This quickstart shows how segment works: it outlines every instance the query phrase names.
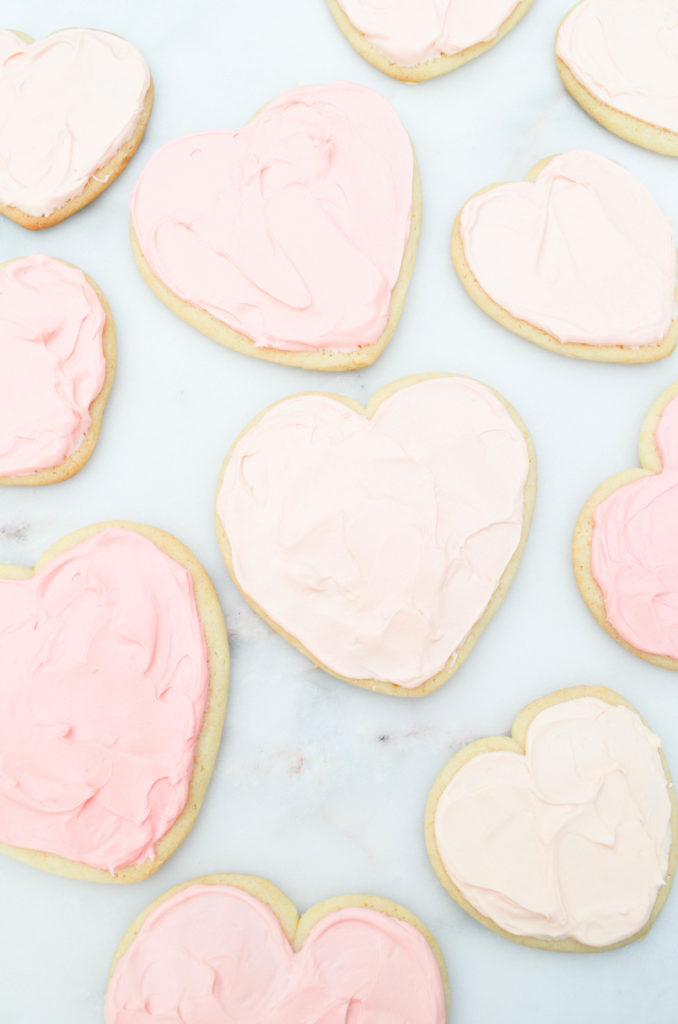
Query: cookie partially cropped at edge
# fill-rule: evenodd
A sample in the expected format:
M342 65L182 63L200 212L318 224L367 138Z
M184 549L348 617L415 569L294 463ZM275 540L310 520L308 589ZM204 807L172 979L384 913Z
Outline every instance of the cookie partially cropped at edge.
M633 144L667 155L678 156L678 36L675 30L678 8L677 0L583 0L566 15L557 32L555 49L557 68L567 90L585 111L605 128Z
M532 442L519 416L500 395L478 381L451 375L423 375L403 379L379 390L365 406L334 394L307 393L287 398L268 408L241 433L224 463L217 490L216 517L217 538L228 569L247 601L264 620L321 668L357 686L390 695L423 696L438 688L459 668L504 597L517 570L529 529L536 492L536 461Z
M642 428L639 447L641 468L629 469L617 474L601 485L587 501L578 519L573 538L573 565L579 589L594 617L613 638L642 659L664 668L678 670L678 536L676 529L678 510L678 384L674 384L663 393L651 408Z
M86 527L58 541L39 560L33 570L7 564L0 569L0 852L52 873L99 882L131 882L146 878L167 860L192 829L214 766L224 718L228 685L228 646L222 613L211 581L191 552L173 537L151 526L111 521Z
M481 309L507 329L546 349L579 359L635 364L657 360L673 352L678 335L677 256L672 223L659 207L647 188L622 166L594 152L575 150L540 161L523 181L495 184L480 191L463 206L455 221L451 247L453 263L464 288Z
M327 0L329 8L342 31L359 54L377 68L397 79L412 82L427 80L453 70L487 51L506 35L524 17L534 0L492 0L481 3L475 0L398 0L385 4L376 0Z
M60 482L76 474L90 458L97 442L116 367L115 329L110 307L98 286L81 270L61 260L36 254L0 265L0 485L36 485Z
M203 877L170 889L142 912L126 932L113 959L105 1002L105 1024L151 1024L171 1018L237 1021L241 1024L293 1024L351 1020L355 1006L362 1020L388 1020L390 1024L446 1024L450 989L443 957L432 935L411 912L387 899L363 895L341 896L316 905L300 917L290 900L269 881L254 876L222 874Z
M604 952L645 936L668 898L678 859L678 804L660 742L631 704L607 688L580 686L537 699L516 716L511 735L481 739L459 751L443 770L431 790L426 809L426 842L431 862L442 884L460 907L486 927L520 944L561 952Z
M4 112L0 124L0 212L25 228L38 229L57 224L91 202L114 181L130 161L141 141L153 106L153 85L149 69L141 53L131 43L112 33L91 29L67 28L35 40L20 32L0 29L0 108Z
M238 131L203 131L168 142L152 157L138 181L131 198L131 238L136 263L146 283L171 310L207 336L234 350L274 362L321 370L347 370L371 364L386 347L400 317L415 258L421 222L421 187L410 138L391 104L377 92L349 81L289 90L267 105Z

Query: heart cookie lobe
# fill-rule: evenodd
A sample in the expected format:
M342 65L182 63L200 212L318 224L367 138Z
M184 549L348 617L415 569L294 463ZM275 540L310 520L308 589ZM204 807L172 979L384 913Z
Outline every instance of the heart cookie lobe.
M477 920L508 938L527 945L568 952L610 950L645 935L667 898L678 858L678 808L660 742L632 706L611 691L598 687L578 687L538 700L519 714L510 736L480 740L458 753L441 773L429 797L426 820L427 847L436 873L454 900Z
M123 939L113 963L105 1005L106 1024L150 1024L182 1019L209 1024L231 1020L240 1024L345 1024L357 1013L364 1024L446 1024L447 977L441 955L428 931L401 906L372 897L343 897L312 908L300 920L290 902L271 883L248 876L221 875L200 879L166 893L136 920Z
M111 33L87 29L64 29L35 41L9 30L0 30L0 212L29 229L45 228L61 221L97 197L123 170L141 142L152 106L153 92L149 69L139 51L127 41Z
M38 254L0 265L0 484L39 484L57 482L78 473L94 449L114 375L116 358L115 333L111 312L100 290L81 270L59 260Z
M369 364L382 352L398 322L413 265L420 227L420 187L410 138L390 103L373 90L346 81L284 92L238 131L208 131L179 138L159 149L142 173L131 198L132 244L138 267L149 286L173 311L218 342L252 356L315 369L341 370Z
M346 398L313 393L292 397L271 407L244 431L225 462L217 494L217 536L230 573L248 601L265 620L328 672L359 686L398 696L421 696L440 686L461 664L503 598L516 571L529 528L536 489L535 453L523 424L501 397L480 382L457 376L410 377L380 391L365 408Z
M469 200L458 214L452 237L452 259L463 286L480 308L509 330L547 349L580 359L634 363L653 361L673 352L678 334L677 301L677 256L672 224L644 185L621 165L589 151L572 151L540 162L523 181L490 186Z
M568 91L587 113L609 130L634 144L668 155L678 155L678 3L674 0L581 0L564 19L556 36L556 58L558 70Z
M573 544L573 562L580 591L597 620L614 638L643 659L670 669L678 669L678 544L675 536L678 484L678 385L672 385L653 406L643 426L640 444L641 469L627 470L605 482L585 504L575 529Z
M386 4L374 0L328 0L329 7L338 24L358 53L380 70L398 79L413 82L422 81L451 71L491 48L519 22L531 6L533 0L493 0L480 4L473 0L402 0Z
M202 567L178 541L161 531L139 525L110 523L88 528L61 541L42 558L34 572L7 565L0 568L0 662L3 666L0 696L0 846L4 852L49 871L100 881L133 881L155 872L191 829L213 767L224 714L228 677L228 651L224 626L214 591Z

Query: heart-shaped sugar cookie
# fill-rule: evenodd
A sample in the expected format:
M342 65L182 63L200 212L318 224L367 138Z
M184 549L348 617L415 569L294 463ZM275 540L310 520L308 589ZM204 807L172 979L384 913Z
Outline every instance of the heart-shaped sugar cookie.
M674 384L654 403L642 428L640 443L641 468L627 470L611 478L595 491L584 507L575 528L573 543L573 563L580 591L598 622L619 642L643 659L666 668L678 670L678 538L675 530L678 513L678 384Z
M116 359L115 332L111 312L101 291L82 271L62 261L38 254L0 265L0 484L46 484L63 480L77 473L93 453L114 376Z
M539 162L524 181L493 185L472 197L457 215L452 238L452 259L463 286L480 308L509 330L549 350L582 359L635 363L653 361L673 352L678 334L676 250L672 225L643 184L617 163L588 151L573 151Z
M556 59L558 70L567 89L584 110L607 129L637 145L669 155L678 155L678 3L674 0L581 0L562 21L556 37Z
M37 41L14 31L0 30L0 212L29 229L45 228L61 221L96 198L124 169L141 142L153 103L153 87L147 64L138 50L124 39L104 31L72 28L55 32Z
M213 587L196 558L174 538L154 528L128 523L109 523L85 528L55 544L31 570L0 565L0 850L51 872L99 881L131 882L149 875L167 859L190 831L205 793L217 751L225 709L228 680L228 647L223 619Z
M433 375L405 379L379 391L365 408L347 398L315 393L296 395L269 408L242 433L224 464L217 495L217 536L229 570L247 600L273 627L327 671L359 686L396 695L423 695L438 687L459 667L504 596L515 573L528 532L537 487L533 446L519 418L495 392L479 382L462 377Z
M218 1024L382 1024L446 1024L448 989L444 961L432 937L412 914L390 901L364 896L343 897L318 905L299 918L292 904L272 883L246 875L213 875L172 889L143 912L124 936L113 963L105 1004L105 1024L162 1024L170 1020Z
M393 107L377 92L352 83L340 82L288 91L262 109L245 127L236 131L206 131L176 139L159 150L142 173L131 198L132 246L140 272L153 291L178 315L225 346L268 360L322 370L342 370L370 364L383 350L397 325L412 270L420 228L420 189L411 142Z
M557 951L578 952L610 950L641 937L648 931L667 898L678 861L678 806L660 742L631 705L612 691L599 687L574 687L533 702L515 718L511 736L479 740L457 753L438 778L429 797L426 816L426 841L433 867L450 895L469 914L498 933L520 943Z
M485 0L480 4L475 0L394 0L388 3L378 0L328 0L329 7L337 23L359 54L380 70L399 80L418 82L449 72L480 55L497 43L518 23L531 7L533 0Z

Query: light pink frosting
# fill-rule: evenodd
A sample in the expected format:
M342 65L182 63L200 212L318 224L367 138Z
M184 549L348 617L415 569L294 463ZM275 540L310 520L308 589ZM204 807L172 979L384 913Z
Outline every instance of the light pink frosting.
M237 887L195 884L169 897L148 916L135 939L116 966L108 988L105 1007L105 1024L268 1024L444 1024L446 1018L444 993L439 967L427 940L414 926L377 911L366 909L341 909L322 918L309 933L300 952L294 952L275 914L267 905Z
M522 0L412 0L338 0L341 6L354 26L382 53L400 65L411 66L445 55L453 55L477 44L492 41Z
M650 124L678 132L678 0L585 0L571 11L559 30L556 46L557 53L583 87L596 98L611 107Z
M90 178L131 138L138 123L151 80L149 70L138 49L112 33L86 29L65 29L28 44L12 31L0 30L0 202L35 216L48 214L82 192Z
M90 407L102 389L106 372L103 341L106 314L97 294L81 271L62 262L42 255L35 255L10 262L0 270L0 476L21 476L60 464L78 449L91 425Z
M288 351L351 350L377 341L387 326L393 294L409 237L413 202L414 159L410 139L391 105L381 95L362 86L344 82L287 91L238 131L212 131L185 136L168 143L153 156L134 189L131 202L132 224L143 253L155 276L181 299L203 309L262 347Z
M126 529L107 528L52 559L29 580L0 579L0 841L14 846L44 851L111 872L153 857L157 844L184 810L209 689L207 652L189 571L140 534Z
M603 594L606 617L624 640L641 651L678 659L678 537L676 530L678 511L678 399L674 398L667 404L658 423L655 438L663 466L662 474L644 477L617 489L595 508L591 552L592 574Z
M529 457L526 439L500 399L481 383L458 377L442 377L407 386L383 402L370 420L332 397L312 394L293 397L274 406L237 442L230 456L217 500L217 510L231 546L234 577L244 592L330 671L352 679L387 681L414 689L442 670L483 614L521 538Z
M660 343L667 333L675 316L676 250L671 221L661 211L645 186L623 167L595 153L574 150L551 159L535 182L514 182L500 185L471 199L462 210L460 229L465 258L480 286L499 305L516 318L538 327L562 342L604 346L619 344L638 347Z
M671 804L657 739L633 710L590 697L555 704L536 716L528 729L525 756L505 750L475 756L455 774L439 801L435 817L435 834L439 853L449 877L474 908L511 934L553 940L572 939L597 948L629 939L647 924L668 869L671 840Z

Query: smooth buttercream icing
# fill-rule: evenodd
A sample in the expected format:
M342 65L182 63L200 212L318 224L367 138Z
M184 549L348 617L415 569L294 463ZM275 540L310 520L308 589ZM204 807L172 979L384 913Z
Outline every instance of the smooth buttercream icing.
M557 39L556 52L582 86L602 103L650 124L678 132L678 0L585 0L572 10L560 28Z
M438 57L457 54L477 44L491 42L518 6L521 0L449 0L391 0L387 4L382 0L338 0L351 22L380 52L402 66L412 66Z
M64 29L29 44L13 32L0 29L0 204L15 207L32 216L47 215L83 191L90 178L131 138L139 122L151 80L149 70L140 52L127 41L111 33L87 29Z
M0 476L21 476L61 464L78 449L92 423L90 407L102 389L106 373L103 339L106 317L104 307L82 271L40 254L13 261L0 269Z
M435 837L440 857L451 880L476 910L513 935L553 940L572 939L593 947L603 947L631 938L648 923L668 870L671 841L671 807L668 785L659 754L660 742L633 710L591 697L557 703L537 715L528 728L524 755L505 750L475 756L455 774L440 798L435 815Z
M209 691L207 650L189 571L142 535L128 529L107 528L54 557L30 579L0 579L0 841L13 846L53 853L88 866L113 871L152 858L158 843L184 810Z
M444 993L439 967L427 940L414 926L374 910L347 908L326 915L313 927L300 950L295 953L270 907L239 888L196 884L176 893L151 912L113 972L106 997L105 1012L106 1024L182 1024L349 1024L444 1024L446 1018Z
M657 344L667 335L676 312L676 250L671 220L664 215L645 186L620 165L592 152L572 151L551 159L534 182L515 182L499 185L472 198L461 211L460 230L465 259L481 288L513 317L541 329L562 342L604 346L621 345L638 347Z
M482 384L461 377L431 378L405 387L384 401L370 419L330 396L299 395L273 406L236 444L227 463L216 507L230 544L234 577L247 596L332 672L352 679L390 682L414 689L442 670L484 612L521 540L529 456L526 438L499 398Z
M655 439L664 470L659 474L652 474L629 483L617 489L598 505L595 511L591 548L591 569L603 595L606 617L623 639L633 646L647 653L678 659L678 537L676 530L678 511L678 398L674 398L665 407L656 430Z
M155 277L181 299L204 310L260 346L285 351L350 350L376 342L387 328L392 299L410 234L413 206L414 157L409 137L392 106L378 92L349 82L290 90L265 107L249 124L237 131L209 131L177 138L160 149L147 165L134 190L131 201L132 225L142 252Z

